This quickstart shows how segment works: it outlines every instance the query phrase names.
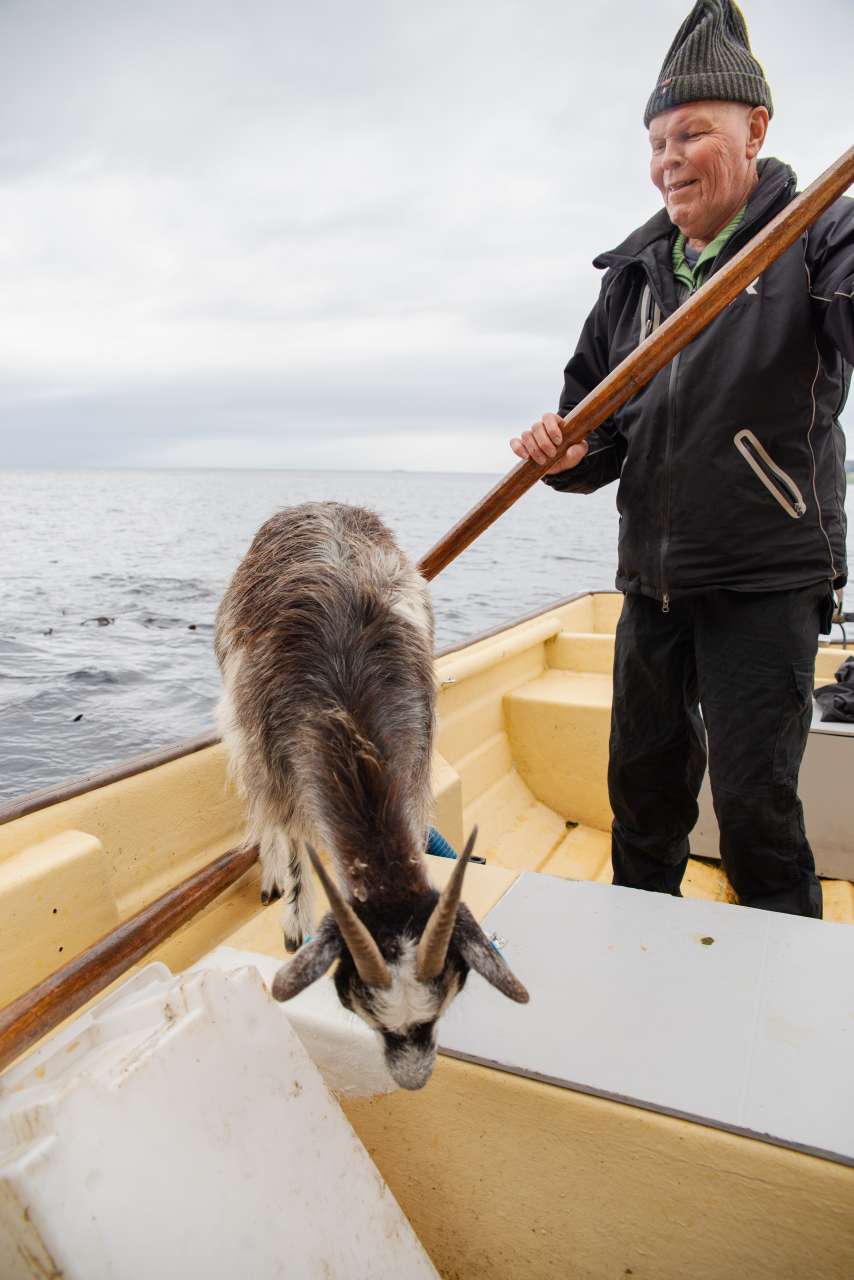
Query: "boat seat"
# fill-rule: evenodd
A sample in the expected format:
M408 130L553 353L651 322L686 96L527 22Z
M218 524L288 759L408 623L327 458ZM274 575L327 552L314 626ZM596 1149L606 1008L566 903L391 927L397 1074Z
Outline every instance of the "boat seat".
M547 657L549 665L554 668L563 670L606 674L610 676L613 668L614 636L610 633L590 633L562 631L547 646Z

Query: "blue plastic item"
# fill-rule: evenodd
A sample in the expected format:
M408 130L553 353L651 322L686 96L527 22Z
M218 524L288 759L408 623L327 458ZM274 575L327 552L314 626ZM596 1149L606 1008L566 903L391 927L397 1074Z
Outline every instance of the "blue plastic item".
M457 859L459 855L436 829L431 827L429 831L426 852L432 855L446 858ZM471 862L483 865L486 861L485 857L473 855L469 858Z
M455 859L458 857L457 853L437 830L431 827L429 831L426 852L434 856Z

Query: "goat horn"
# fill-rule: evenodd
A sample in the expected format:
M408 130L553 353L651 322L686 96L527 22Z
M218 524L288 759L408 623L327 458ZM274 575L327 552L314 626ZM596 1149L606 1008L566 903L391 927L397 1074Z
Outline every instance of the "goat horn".
M427 981L438 976L443 970L460 900L465 871L477 837L477 827L474 826L463 851L457 860L450 878L431 914L418 945L416 953L416 976L421 981Z
M375 941L369 931L343 896L336 883L327 871L314 848L307 843L307 850L312 864L324 889L346 945L361 979L368 986L386 988L391 986L391 978L386 963Z

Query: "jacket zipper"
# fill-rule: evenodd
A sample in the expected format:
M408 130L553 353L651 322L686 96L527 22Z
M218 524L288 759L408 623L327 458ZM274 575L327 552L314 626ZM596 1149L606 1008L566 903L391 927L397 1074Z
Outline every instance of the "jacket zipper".
M673 438L675 430L675 398L676 384L681 352L675 355L671 363L668 380L667 410L667 430L665 443L663 509L663 524L660 557L660 568L662 612L668 614L670 607L670 596L667 586L665 567L667 552L669 548L671 509L671 479Z
M664 481L665 485L662 508L663 526L660 556L661 606L663 613L670 613L670 598L664 575L664 565L669 538L670 500L670 472L672 453L673 404L676 374L681 353L677 353L671 363L668 385L668 396L667 429L665 449ZM640 313L640 343L661 323L664 309L656 291L655 282L644 264L644 272L647 282L642 291Z
M664 478L663 524L660 557L661 607L663 613L670 613L670 597L665 570L666 558L669 549L671 510L671 480L673 439L675 432L676 413L675 408L677 376L682 352L680 351L674 357L671 363L668 380L667 405L667 430L665 446ZM688 298L697 290L695 285L689 291Z
M764 486L792 519L799 519L806 513L806 504L797 485L791 477L776 464L762 444L752 431L743 428L733 438L733 443Z

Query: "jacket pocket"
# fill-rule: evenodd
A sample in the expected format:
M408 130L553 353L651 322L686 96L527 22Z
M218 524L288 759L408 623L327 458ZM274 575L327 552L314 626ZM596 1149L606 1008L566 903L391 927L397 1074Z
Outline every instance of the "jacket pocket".
M752 431L744 429L734 435L733 441L737 449L765 487L792 519L799 519L805 514L806 504L798 487L792 478L775 463L761 443Z

